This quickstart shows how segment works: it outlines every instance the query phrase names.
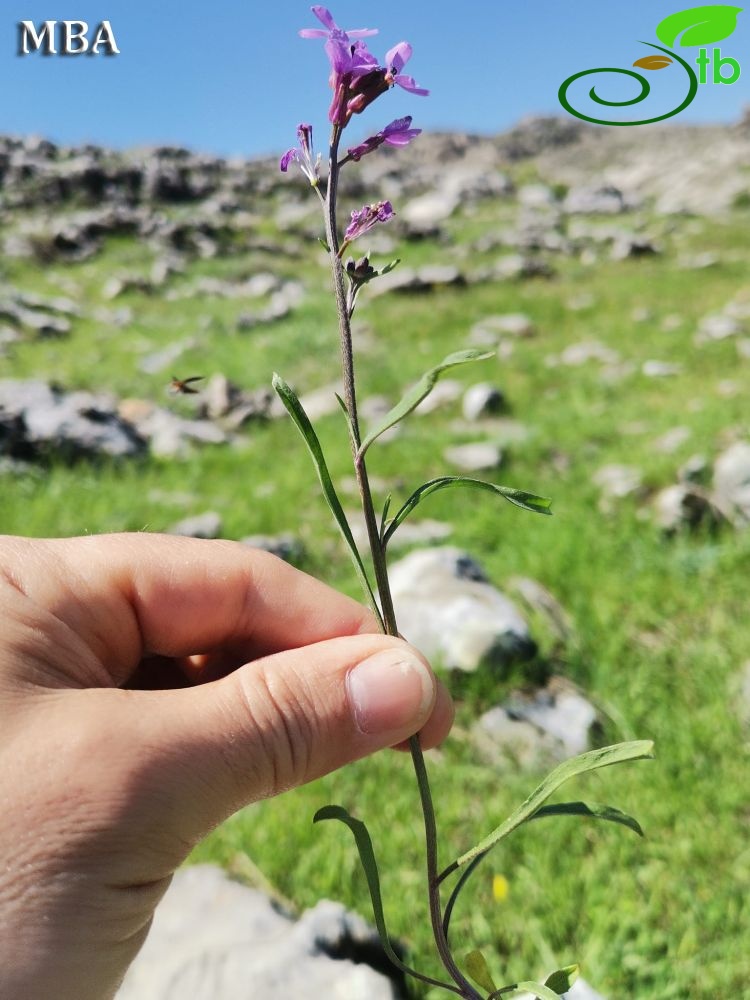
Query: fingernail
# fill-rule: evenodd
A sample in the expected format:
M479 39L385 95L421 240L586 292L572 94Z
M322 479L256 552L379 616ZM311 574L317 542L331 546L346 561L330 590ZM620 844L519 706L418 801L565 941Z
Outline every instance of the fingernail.
M357 726L362 733L371 734L402 731L412 722L416 723L414 731L422 725L435 697L434 679L427 666L406 648L393 648L378 652L356 666L348 675L347 681L350 700Z

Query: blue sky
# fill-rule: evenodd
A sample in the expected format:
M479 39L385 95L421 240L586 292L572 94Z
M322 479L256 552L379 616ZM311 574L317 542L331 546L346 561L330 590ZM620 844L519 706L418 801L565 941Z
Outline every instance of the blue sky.
M225 155L275 152L293 143L296 123L307 120L324 129L328 104L327 65L321 42L299 39L296 29L316 23L306 3L286 0L264 5L247 0L159 0L2 0L0 15L0 133L41 134L63 143L95 142L118 147L171 142ZM359 0L337 0L331 9L342 28L379 27L381 33L369 43L379 57L395 42L407 38L416 50L408 69L432 94L427 100L393 90L352 125L353 139L375 131L392 118L413 113L415 126L493 133L508 127L530 113L563 113L556 99L561 80L580 70L600 66L627 66L649 51L637 40L654 41L656 23L683 6L673 0L632 0L628 4L590 0L539 0L535 3L469 0L459 3L389 0L367 5ZM117 58L16 56L17 21L68 17L95 23L109 18L122 53ZM736 32L719 46L744 64L741 79L731 86L704 85L690 108L672 121L735 121L750 98L750 10L740 15ZM678 67L648 74L654 91L650 100L662 111L678 104ZM626 96L622 81L612 80L599 85L600 94L614 100Z

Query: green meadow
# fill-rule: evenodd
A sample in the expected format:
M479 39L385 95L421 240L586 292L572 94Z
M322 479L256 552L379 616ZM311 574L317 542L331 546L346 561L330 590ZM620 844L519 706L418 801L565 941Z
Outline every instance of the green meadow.
M470 328L489 314L522 312L534 322L535 336L512 340L512 354L450 372L467 386L482 380L498 384L525 436L509 442L494 481L552 497L554 517L538 517L480 492L438 492L415 515L452 523L451 542L474 555L499 587L512 576L532 576L552 592L572 618L573 634L561 645L536 622L542 664L579 685L605 718L603 741L654 739L657 759L605 769L573 781L559 797L607 802L639 818L645 839L617 826L561 817L525 826L501 845L476 873L453 918L456 952L482 948L499 982L539 978L559 966L580 962L585 979L610 1000L698 1000L750 996L750 796L748 742L737 707L736 681L750 654L750 532L728 527L664 537L649 514L649 495L676 481L678 467L697 452L712 461L731 440L750 436L747 367L732 338L696 346L693 339L701 316L720 310L748 285L748 206L723 219L643 217L664 252L634 260L582 262L580 256L550 255L552 277L485 283L415 295L360 296L358 395L396 398L426 369L470 342ZM245 389L267 386L276 370L302 394L334 380L338 351L335 315L319 245L260 223L289 252L240 251L190 263L165 286L176 291L203 276L238 281L266 269L304 282L305 302L286 319L240 333L235 317L248 303L208 296L174 300L132 291L109 303L101 294L108 277L123 272L148 275L154 252L128 238L110 239L101 253L77 265L0 258L0 282L13 288L76 298L85 310L67 338L23 341L0 359L0 377L37 378L149 400L190 416L194 398L167 395L171 368L147 376L138 367L143 358L177 340L191 339L176 376L223 374ZM161 532L185 516L213 509L222 516L226 538L290 531L305 543L303 569L358 597L357 581L326 508L305 448L288 418L245 425L231 445L196 447L187 458L46 464L0 474L1 531L35 536L127 531ZM420 970L438 975L426 907L421 816L409 757L388 752L235 815L195 850L192 860L217 862L267 885L301 910L328 896L371 918L368 893L351 836L341 825L311 825L314 812L329 801L343 805L370 826L379 862L388 924ZM468 735L473 719L525 679L521 668L505 678L452 681L458 701L456 729L442 749L428 754L444 866L496 826L539 783L542 773L488 767L478 759ZM399 499L446 469L441 453L448 445L503 436L504 423L465 424L458 402L407 420L397 438L370 449L369 471ZM444 262L480 268L499 254L470 250L473 240L512 221L508 202L486 201L448 222L449 242L403 243L397 252L407 266ZM645 490L602 511L593 474L612 462L638 467ZM566 346L591 339L612 348L631 372L608 382L596 360L575 367L553 363ZM336 484L351 476L346 427L336 412L316 422ZM97 307L132 309L132 321L121 329L93 318ZM655 440L676 426L689 428L690 436L671 454L655 448ZM649 359L680 363L679 375L648 379L640 368ZM681 268L678 261L705 251L716 255L715 264L700 270ZM496 874L507 879L507 895L492 893Z

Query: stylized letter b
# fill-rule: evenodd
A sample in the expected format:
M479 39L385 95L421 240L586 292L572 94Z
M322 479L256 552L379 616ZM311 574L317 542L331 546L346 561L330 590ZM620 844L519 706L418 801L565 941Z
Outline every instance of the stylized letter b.
M85 53L88 49L89 45L86 33L88 30L88 23L81 21L63 21L63 31L64 29L62 52L64 54L80 54Z
M741 73L740 63L735 59L731 57L722 57L720 48L715 48L713 52L713 83L732 84L739 80ZM725 66L731 66L731 76L724 76L721 69Z

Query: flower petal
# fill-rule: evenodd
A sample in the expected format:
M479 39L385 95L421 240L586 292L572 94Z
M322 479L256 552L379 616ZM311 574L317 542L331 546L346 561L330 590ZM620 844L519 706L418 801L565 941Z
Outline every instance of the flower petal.
M402 41L388 51L385 58L386 69L393 70L394 74L398 74L411 57L413 52L413 48L408 42Z
M320 22L330 31L339 30L329 10L321 5L315 5L311 7L311 11Z
M379 33L379 29L347 29L345 33L351 38L359 38L373 36Z
M311 28L309 29L300 29L298 33L300 37L313 39L322 38L327 38L330 33L322 29Z
M289 166L291 162L298 159L298 152L297 148L290 149L281 157L279 166L282 172L287 172Z
M428 89L418 87L413 77L402 75L398 75L393 78L393 82L407 91L418 96L428 96L430 92Z
M401 118L394 120L384 127L380 134L385 138L386 138L393 133L402 132L410 127L412 120L412 116L408 115Z
M340 75L349 72L352 66L352 58L350 48L345 40L345 36L342 38L339 33L332 33L328 38L325 44L325 50L332 68L336 74Z
M384 137L384 143L394 146L406 146L423 131L421 129L409 129Z

